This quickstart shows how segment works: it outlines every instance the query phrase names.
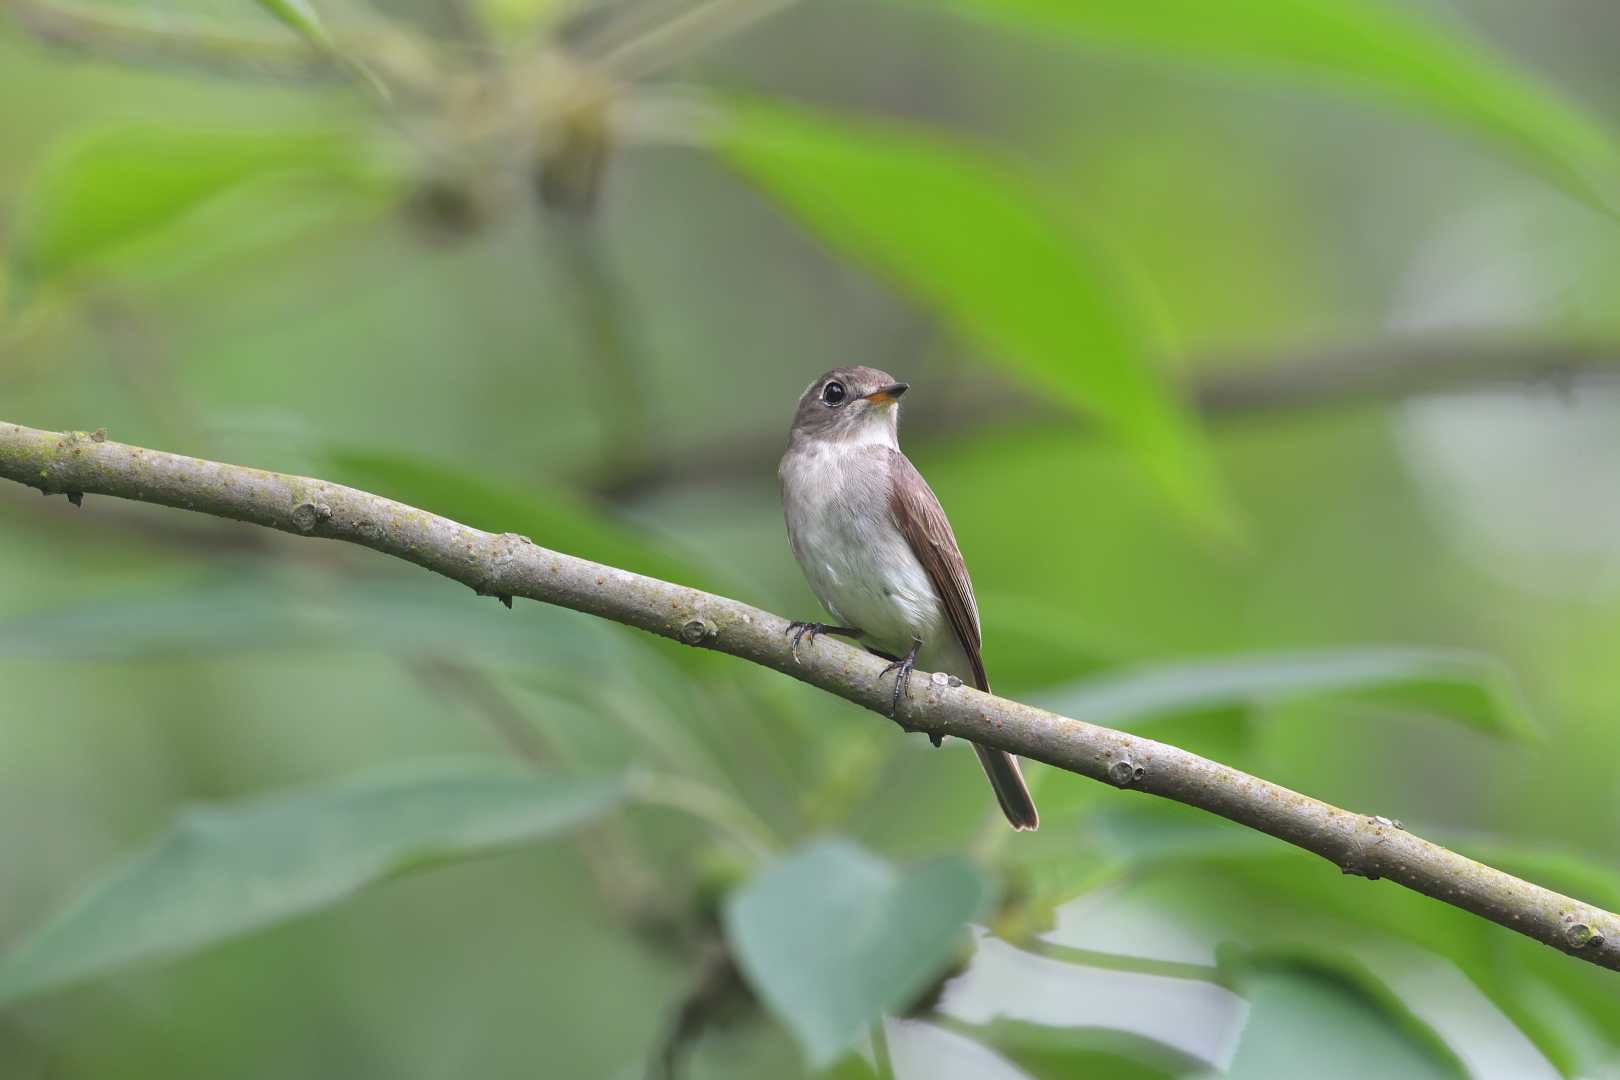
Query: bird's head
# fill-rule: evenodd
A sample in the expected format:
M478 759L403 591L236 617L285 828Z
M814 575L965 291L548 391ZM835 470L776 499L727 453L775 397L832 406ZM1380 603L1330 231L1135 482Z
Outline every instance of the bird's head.
M799 400L792 427L792 440L812 439L856 443L875 443L897 447L898 400L909 388L909 384L897 381L887 373L870 367L854 366L834 369L822 375L808 386Z

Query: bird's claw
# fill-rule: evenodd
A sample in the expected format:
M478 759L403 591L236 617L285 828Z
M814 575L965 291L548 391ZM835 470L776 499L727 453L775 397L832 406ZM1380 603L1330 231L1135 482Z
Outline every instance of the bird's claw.
M898 713L902 693L909 698L909 679L922 644L921 639L913 638L912 648L905 656L888 664L878 675L879 681L891 672L895 673L895 682L891 704L890 718L908 732L914 730L900 720Z
M798 648L802 640L808 636L810 642L813 646L816 636L823 633L855 637L861 636L862 632L858 628L838 626L814 622L797 620L790 623L786 632L792 636L790 650L796 664L801 662L798 653Z
M798 648L803 638L808 634L813 642L818 630L817 623L796 620L790 623L787 632L792 638L790 648L791 654L796 664L802 663L798 654Z

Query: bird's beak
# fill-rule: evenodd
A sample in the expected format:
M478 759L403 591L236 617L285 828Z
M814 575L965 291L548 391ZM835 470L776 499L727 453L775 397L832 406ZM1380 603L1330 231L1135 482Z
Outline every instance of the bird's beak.
M865 395L863 399L875 405L887 405L894 404L909 388L909 383L895 382Z

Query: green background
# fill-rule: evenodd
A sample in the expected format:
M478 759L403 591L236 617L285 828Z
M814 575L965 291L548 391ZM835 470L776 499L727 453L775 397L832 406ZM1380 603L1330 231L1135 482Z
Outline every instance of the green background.
M344 482L589 558L708 588L796 619L819 615L786 546L773 478L795 397L825 368L865 362L910 381L901 435L950 514L977 588L997 692L1145 733L1435 839L1603 907L1620 907L1620 412L1606 365L1620 350L1620 161L1612 64L1620 13L1603 0L1364 3L1357 0L615 4L580 9L538 0L76 6L0 3L0 419ZM1216 819L1032 765L1042 829L1008 833L964 744L936 751L867 713L766 671L521 600L513 611L372 552L91 496L81 510L15 485L0 489L0 1077L640 1077L670 1047L689 1077L1596 1075L1620 1062L1617 977L1389 883L1371 883Z

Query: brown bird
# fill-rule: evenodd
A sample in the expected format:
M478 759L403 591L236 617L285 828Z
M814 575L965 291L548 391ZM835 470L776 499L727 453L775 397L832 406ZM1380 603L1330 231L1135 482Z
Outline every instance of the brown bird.
M814 594L840 625L805 622L792 624L793 648L823 632L855 637L892 662L883 674L896 675L891 716L895 718L913 666L954 675L987 693L990 689L981 656L981 629L971 582L956 540L939 501L898 445L898 400L910 387L869 366L831 370L813 382L800 398L778 474L791 546ZM1036 829L1039 817L1015 757L1009 753L974 745L1004 814L1015 829Z

